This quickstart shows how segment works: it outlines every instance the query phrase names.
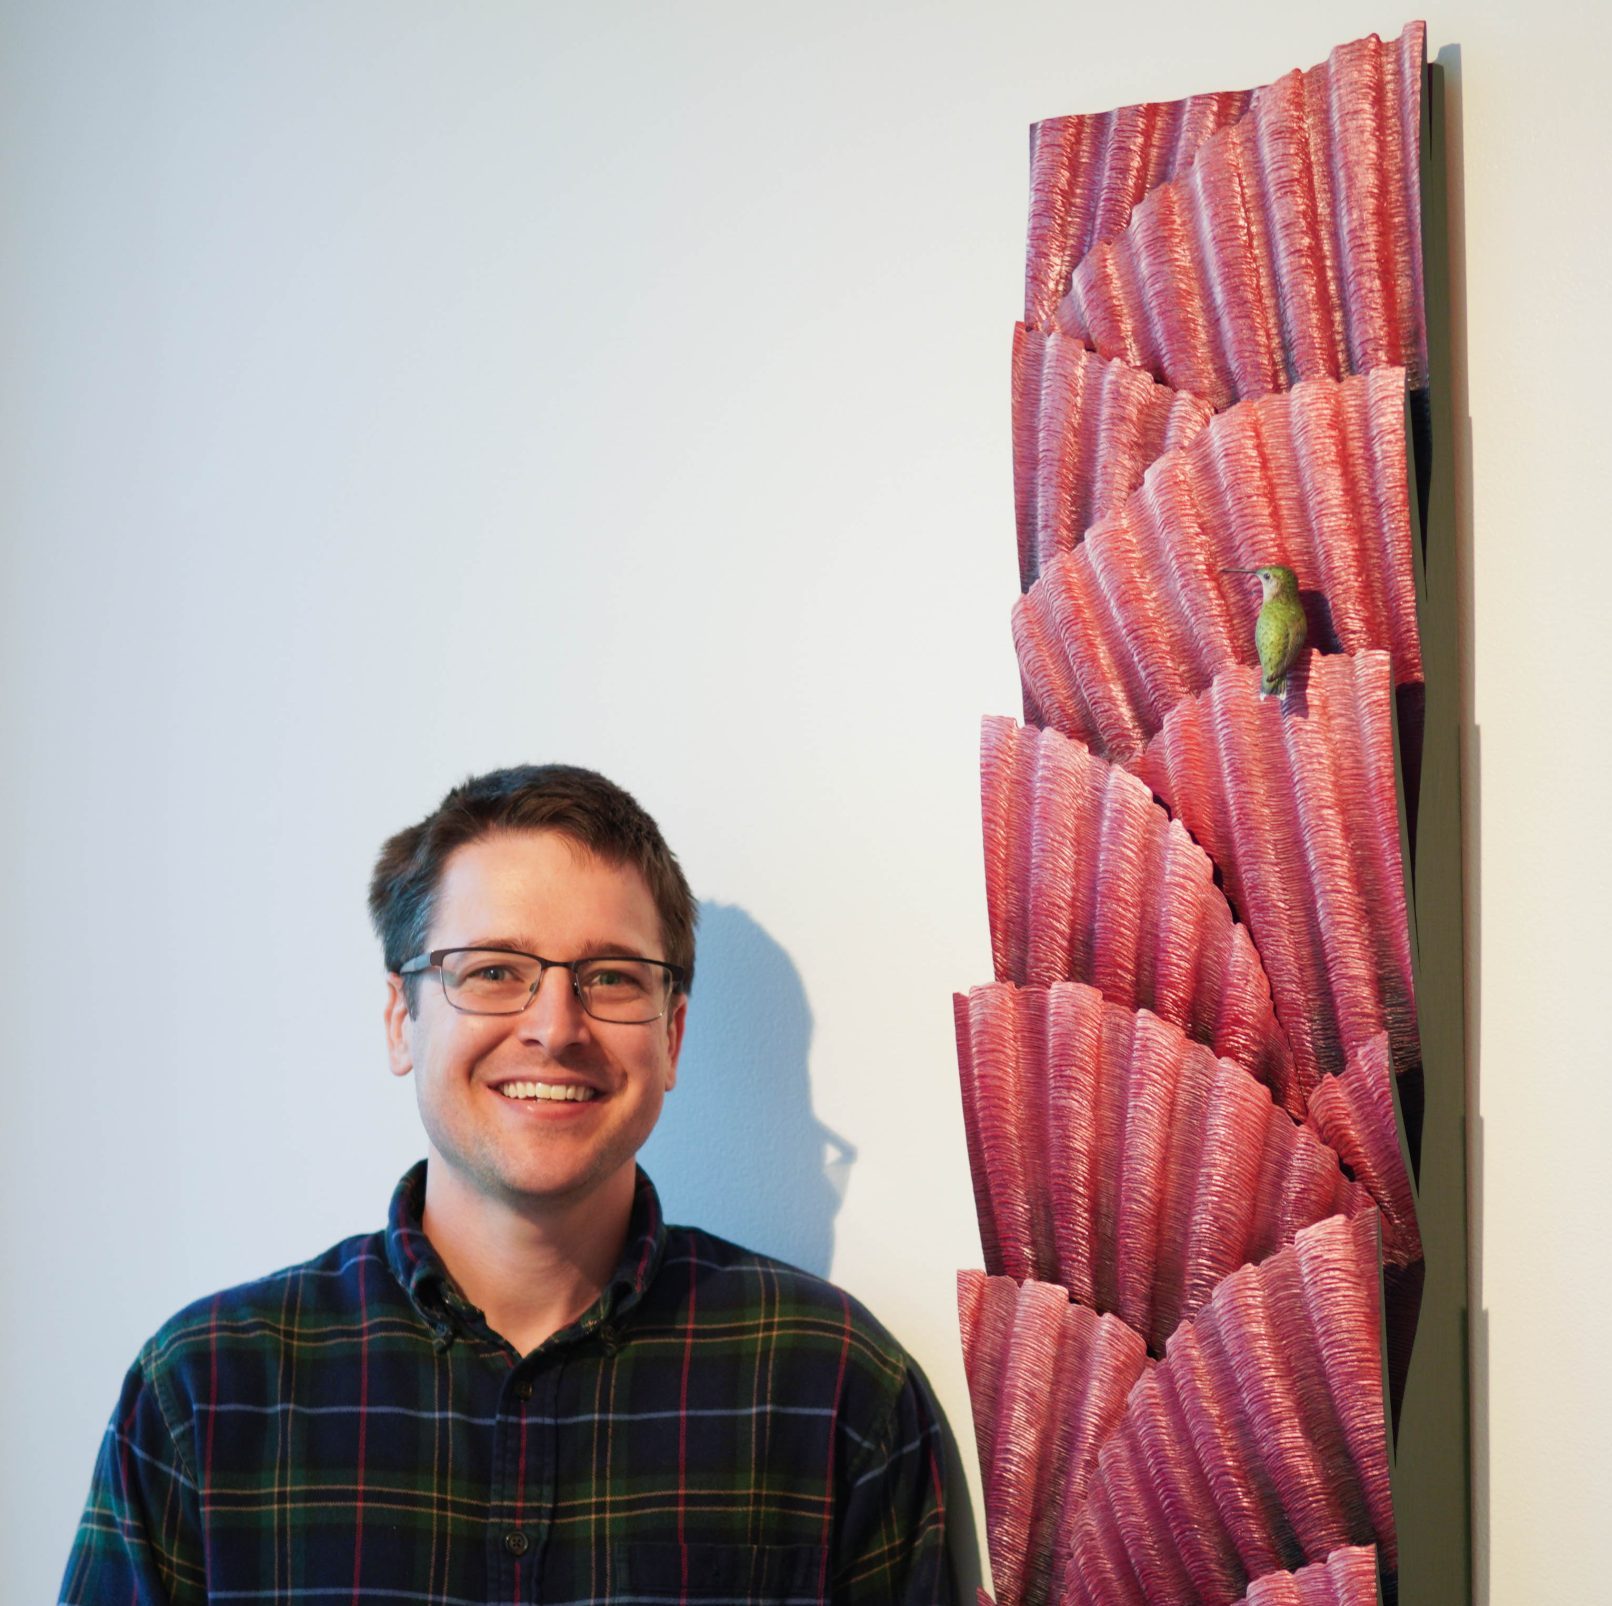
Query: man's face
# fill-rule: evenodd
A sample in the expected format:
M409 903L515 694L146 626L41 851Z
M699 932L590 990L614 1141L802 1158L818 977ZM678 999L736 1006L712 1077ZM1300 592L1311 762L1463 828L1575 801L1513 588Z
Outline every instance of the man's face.
M518 1208L572 1204L610 1186L629 1190L634 1157L653 1128L674 1081L687 1000L674 995L663 1018L644 1025L595 1021L583 1011L564 969L550 969L528 1007L518 1015L487 1016L459 1013L447 1003L437 972L420 977L417 1016L409 1017L398 977L391 977L386 1020L391 1066L396 1075L415 1073L417 1100L430 1145L430 1164L453 1173L454 1186ZM455 849L443 869L427 949L492 945L564 960L606 953L663 959L659 920L647 883L636 867L609 865L569 838L545 829L494 834ZM585 1099L510 1098L498 1088L518 1081L589 1090Z

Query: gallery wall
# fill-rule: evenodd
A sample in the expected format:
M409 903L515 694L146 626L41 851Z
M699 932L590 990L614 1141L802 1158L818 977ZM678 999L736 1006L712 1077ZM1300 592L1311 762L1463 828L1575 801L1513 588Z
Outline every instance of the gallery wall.
M682 1081L645 1158L672 1212L832 1275L871 1305L925 1366L973 1471L952 1277L980 1259L960 1117L949 994L989 977L977 804L978 715L1018 710L1007 611L1016 592L1006 360L1021 293L1027 123L1044 115L1260 82L1411 15L1336 3L1295 7L987 5L57 4L0 6L0 495L3 499L5 1272L0 1550L18 1599L50 1598L124 1366L176 1306L380 1223L392 1182L421 1150L410 1087L387 1076L379 1028L382 984L362 898L375 846L469 771L531 758L595 764L630 787L660 819L707 911ZM1612 567L1600 489L1608 371L1605 14L1550 0L1528 8L1450 4L1425 13L1448 82L1465 615L1475 1571L1480 1602L1596 1599L1612 1408L1598 1344L1610 1302L1599 1180L1611 1101L1602 1013L1612 872L1597 822L1612 774L1603 613Z

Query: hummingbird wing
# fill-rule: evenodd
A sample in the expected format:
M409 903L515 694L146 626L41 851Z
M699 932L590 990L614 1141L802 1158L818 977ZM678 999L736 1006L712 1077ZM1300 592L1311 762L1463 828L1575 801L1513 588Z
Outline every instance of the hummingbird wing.
M1281 683L1301 652L1306 638L1306 625L1302 605L1296 601L1289 604L1268 604L1262 608L1256 621L1255 644L1268 691Z

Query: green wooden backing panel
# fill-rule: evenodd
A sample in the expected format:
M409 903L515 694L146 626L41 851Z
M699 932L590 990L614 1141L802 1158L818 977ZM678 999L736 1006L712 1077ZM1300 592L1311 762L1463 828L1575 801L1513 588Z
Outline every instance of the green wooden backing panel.
M1400 1545L1399 1599L1403 1606L1465 1606L1471 1598L1466 1132L1463 947L1460 602L1457 580L1457 536L1448 285L1449 263L1443 70L1436 61L1428 67L1424 100L1421 182L1430 383L1431 462L1424 465L1427 490L1420 626L1427 692L1412 924L1425 1094L1418 1208L1428 1271L1394 1467L1394 1493Z

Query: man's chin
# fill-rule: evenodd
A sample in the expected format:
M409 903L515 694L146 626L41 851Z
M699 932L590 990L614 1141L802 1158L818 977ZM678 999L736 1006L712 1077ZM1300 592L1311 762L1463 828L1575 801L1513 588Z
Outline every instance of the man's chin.
M485 1180L490 1185L477 1190L490 1197L496 1197L505 1207L527 1216L547 1216L583 1208L606 1207L618 1197L630 1201L635 1173L634 1159L607 1166L588 1166L573 1170L552 1167L543 1169L505 1168Z

